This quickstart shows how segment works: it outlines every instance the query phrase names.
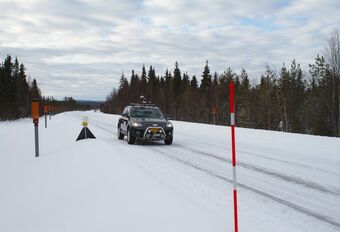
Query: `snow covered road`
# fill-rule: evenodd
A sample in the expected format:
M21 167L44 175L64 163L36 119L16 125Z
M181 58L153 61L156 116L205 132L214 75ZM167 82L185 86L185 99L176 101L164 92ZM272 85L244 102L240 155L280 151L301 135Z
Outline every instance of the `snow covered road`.
M122 164L114 166L125 169L126 164L134 166L140 171L159 184L165 192L176 195L173 205L187 203L187 209L181 216L186 215L187 219L179 223L182 227L176 227L176 231L192 231L198 228L202 231L232 231L232 178L229 127L180 122L174 121L175 134L173 145L167 146L160 142L140 143L129 146L125 140L121 141L116 138L116 128L118 116L92 112L71 112L54 116L49 129L40 128L43 138L41 142L42 158L57 159L61 166L68 159L65 154L60 161L57 157L61 153L79 152L75 146L74 141L80 130L80 122L85 115L90 116L89 127L97 138L96 142L87 140L80 143L90 144L95 157L100 153L105 153L103 162L110 162L111 156L118 157ZM237 128L236 132L237 142L239 201L239 231L340 231L340 138L331 138ZM0 202L10 207L3 199L11 199L10 194L18 190L9 183L14 174L4 163L9 158L1 154L1 185ZM7 134L16 127L27 126L28 122L22 120L9 126L9 123L0 123L1 148L11 145L10 141L6 142ZM167 215L171 209L165 210L170 206L165 207L160 207L154 211L148 211L150 218L159 214ZM0 208L0 219L8 218L4 208ZM66 124L65 136L61 139L62 129L56 125ZM0 228L15 228L6 223L0 223ZM138 178L127 178L126 182L139 182ZM11 157L11 162L15 170L14 162L18 160ZM148 194L148 188L140 193ZM113 173L107 173L107 180ZM31 146L28 150L33 154ZM198 222L197 218L205 218ZM93 157L93 163L98 161ZM78 162L82 162L80 155ZM127 170L133 170L130 166Z

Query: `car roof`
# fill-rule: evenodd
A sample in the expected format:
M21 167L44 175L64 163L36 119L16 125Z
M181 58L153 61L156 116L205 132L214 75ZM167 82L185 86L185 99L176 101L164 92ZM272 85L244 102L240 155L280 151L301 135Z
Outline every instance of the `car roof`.
M130 104L130 107L139 108L152 108L159 109L159 107L158 107L154 104L145 104L134 103Z

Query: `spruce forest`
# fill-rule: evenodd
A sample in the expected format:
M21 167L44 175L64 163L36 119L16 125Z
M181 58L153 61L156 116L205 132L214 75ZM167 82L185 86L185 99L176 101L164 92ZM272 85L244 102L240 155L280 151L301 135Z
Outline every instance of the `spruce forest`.
M267 65L257 84L252 84L245 68L242 69L240 73L236 73L230 68L219 74L210 70L208 60L200 76L191 76L180 70L179 64L176 62L173 70L166 70L164 75L156 74L156 70L151 66L147 69L143 65L140 77L132 70L131 76L127 77L123 73L120 79L119 88L112 91L108 97L102 109L102 112L120 114L126 105L132 102L139 102L139 97L142 96L160 107L164 113L170 114L172 119L192 122L209 123L215 123L219 125L227 125L230 120L228 99L229 93L229 84L232 80L235 84L236 124L240 127L262 129L327 136L340 136L339 114L340 92L340 47L339 32L335 29L331 34L324 56L317 55L313 64L309 64L309 70L302 70L299 64L293 59L290 64L283 64L279 72L275 72ZM217 110L213 116L213 108Z
M14 120L16 119L30 117L31 113L31 102L33 98L39 100L39 105L40 115L43 115L43 105L49 105L54 106L54 113L87 108L87 106L81 106L71 97L66 97L62 100L57 100L52 97L43 97L41 91L38 86L36 79L30 80L26 73L26 68L24 64L20 64L17 58L13 61L12 56L8 55L0 65L0 121L5 120Z
M30 116L30 112L31 102L32 99L37 99L41 100L41 93L39 88L35 79L31 82L27 78L25 65L21 63L20 65L17 57L13 62L12 58L9 54L5 59L0 66L0 120L11 120L19 118L26 117Z

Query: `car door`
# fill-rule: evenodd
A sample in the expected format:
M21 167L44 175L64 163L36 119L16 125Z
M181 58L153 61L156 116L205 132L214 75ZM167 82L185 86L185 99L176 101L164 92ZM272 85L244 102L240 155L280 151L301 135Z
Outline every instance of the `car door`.
M124 134L126 134L127 130L127 128L129 117L128 119L129 111L129 107L126 107L123 112L121 116L123 116L120 119L120 127Z

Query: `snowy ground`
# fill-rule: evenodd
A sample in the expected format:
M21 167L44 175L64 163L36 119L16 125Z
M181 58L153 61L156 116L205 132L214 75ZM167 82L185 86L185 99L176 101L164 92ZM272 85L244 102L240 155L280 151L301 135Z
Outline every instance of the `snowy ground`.
M230 159L230 127L180 122L174 122L175 136L173 145L167 146L160 142L132 145L128 145L126 140L121 141L116 138L116 128L118 116L92 112L69 112L54 116L45 130L42 118L39 129L41 157L34 159L33 125L30 119L20 120L13 122L0 122L0 231L148 231L233 231L232 178ZM236 133L237 138L239 221L239 231L264 231L287 232L340 231L340 139L237 128ZM89 118L89 127L97 139L74 142L81 129L81 120L86 114Z

